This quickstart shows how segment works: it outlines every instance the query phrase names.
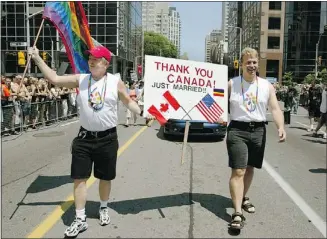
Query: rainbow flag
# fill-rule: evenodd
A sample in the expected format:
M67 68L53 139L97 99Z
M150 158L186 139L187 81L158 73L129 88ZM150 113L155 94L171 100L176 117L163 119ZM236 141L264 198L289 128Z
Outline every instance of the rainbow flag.
M213 95L216 96L223 97L224 95L224 89L214 89L213 91Z
M69 2L46 2L43 14L43 18L51 21L58 31L61 38L65 47L67 55L72 67L74 73L89 73L88 61L88 57L85 53L85 51L93 48L94 47L92 39L89 30L88 22L81 2Z

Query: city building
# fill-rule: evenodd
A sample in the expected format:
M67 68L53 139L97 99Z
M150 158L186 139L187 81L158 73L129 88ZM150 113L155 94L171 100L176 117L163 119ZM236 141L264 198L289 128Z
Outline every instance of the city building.
M222 21L221 28L224 42L228 42L228 27L229 21L228 23L229 15L229 2L222 2Z
M142 19L143 27L145 31L153 31L162 35L166 37L176 46L178 52L178 56L180 55L180 51L181 45L180 47L181 31L181 21L180 16L178 12L175 7L169 7L169 2L143 2L142 7Z
M264 78L271 77L280 80L281 82L283 73L282 67L283 65L283 42L284 36L285 2L245 2L230 2L229 23L229 41L228 50L230 58L229 63L230 68L234 68L233 63L234 60L239 60L240 51L246 47L250 47L256 49L259 54L259 75ZM234 71L237 76L239 74Z
M168 39L175 45L177 49L178 57L180 56L181 52L181 21L180 16L175 7L170 7L169 10L169 30Z
M141 35L142 19L142 2L93 2L83 2L84 9L89 22L90 31L93 38L102 45L106 46L114 55L108 71L114 73L120 72L124 80L130 77L128 73L134 68L134 62L136 57L141 55L142 33ZM17 51L22 51L26 52L27 45L33 45L42 20L42 11L46 2L29 1L31 2L1 2L1 58L3 62L4 70L6 74L22 73L25 68L18 65L17 56ZM37 45L39 51L47 53L46 61L50 67L52 54L55 60L55 64L54 68L59 68L59 63L63 61L68 61L65 54L60 54L60 49L62 49L62 43L55 29L51 24L46 22L38 40ZM32 61L31 66L29 71L31 74L40 73ZM33 16L28 19L24 16ZM51 49L53 45L53 55Z
M233 63L235 60L239 60L240 52L240 44L241 46L240 37L240 29L242 26L242 2L229 2L228 21L228 30L227 28L228 36L228 60L227 64L229 67L229 76L238 75L238 71L234 67Z
M284 44L284 53L283 72L293 72L293 78L295 81L302 82L305 77L309 74L315 74L315 63L320 57L318 71L323 68L327 68L327 30L325 26L327 26L327 3L323 1L321 2L303 2L299 1L297 2L286 2L285 12L284 37L283 46ZM318 59L316 59L316 45L319 40L318 51Z
M219 44L217 48L218 48L219 53L219 64L228 64L228 61L224 61L228 55L227 56L228 50L228 36L229 20L228 22L229 14L229 2L222 2L222 20L221 27L223 39Z
M220 57L218 54L218 47L220 43L220 42L223 38L221 30L215 29L213 31L206 36L205 41L205 62L218 63Z

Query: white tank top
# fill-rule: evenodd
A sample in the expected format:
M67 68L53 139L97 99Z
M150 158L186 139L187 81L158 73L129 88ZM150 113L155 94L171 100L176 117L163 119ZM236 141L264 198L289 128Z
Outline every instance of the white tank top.
M244 99L242 95L242 90L241 77L239 76L232 79L231 80L230 110L230 116L231 120L247 122L262 122L266 121L266 117L268 104L269 100L269 82L265 79L257 77L258 80L250 84L243 79ZM256 96L258 94L257 104L253 103Z
M105 77L97 81L91 80L91 87L90 92L95 95L97 91L100 96L105 93L105 98L103 108L96 112L89 104L89 91L88 87L90 74L81 74L79 81L79 93L77 97L77 102L80 109L80 122L81 126L87 130L92 131L103 131L117 126L118 116L117 110L118 98L118 86L119 78L107 72L107 80L105 81ZM107 86L105 88L105 82Z

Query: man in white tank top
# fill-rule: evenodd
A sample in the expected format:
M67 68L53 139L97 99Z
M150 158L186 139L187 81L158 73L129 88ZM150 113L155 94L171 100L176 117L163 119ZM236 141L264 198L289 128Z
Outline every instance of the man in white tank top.
M77 101L80 108L80 121L81 127L77 137L72 141L72 153L71 176L74 180L74 194L76 213L76 217L71 225L65 232L66 237L74 237L89 227L86 221L85 209L87 189L86 184L87 179L91 176L92 167L94 164L94 177L100 179L99 184L100 206L99 211L100 225L107 225L110 221L109 212L107 204L108 203L111 186L111 182L116 176L116 163L117 159L118 143L116 127L118 118L117 111L118 100L120 99L127 108L134 113L141 115L141 111L137 103L131 99L127 93L126 87L119 77L113 75L107 72L111 58L111 52L106 48L102 46L98 46L88 51L89 59L88 63L91 74L81 74L58 76L55 71L49 68L39 55L38 49L29 48L28 52L44 75L52 84L68 88L79 88L79 94L77 97Z
M262 168L266 139L266 130L265 125L267 121L266 116L268 105L270 107L273 117L278 129L279 141L284 141L286 137L283 115L277 100L274 87L265 79L261 78L256 75L258 68L258 54L256 50L249 48L245 48L242 52L241 63L242 71L242 75L231 79L228 84L231 121L227 130L227 137L226 141L229 158L229 166L232 170L229 184L231 197L233 202L234 210L229 228L239 230L243 228L245 219L241 209L250 213L255 213L255 206L250 202L248 197L246 196L251 184L254 172L254 168Z

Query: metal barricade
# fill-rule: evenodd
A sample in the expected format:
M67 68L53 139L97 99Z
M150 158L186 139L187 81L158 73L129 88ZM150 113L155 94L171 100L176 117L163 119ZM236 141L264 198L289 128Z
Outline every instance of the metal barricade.
M13 140L19 137L23 132L23 124L22 109L21 105L19 101L1 101L1 132L2 142Z
M5 105L4 103L1 109L1 122L2 142L4 142L18 138L21 135L25 132L28 132L36 130L48 129L53 127L57 127L62 122L78 117L78 113L77 106L76 102L72 102L69 100L63 99L55 99L53 100L48 100L40 102L14 102L16 103Z

